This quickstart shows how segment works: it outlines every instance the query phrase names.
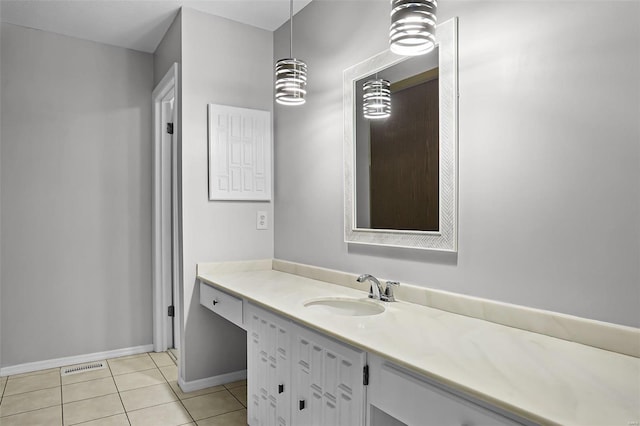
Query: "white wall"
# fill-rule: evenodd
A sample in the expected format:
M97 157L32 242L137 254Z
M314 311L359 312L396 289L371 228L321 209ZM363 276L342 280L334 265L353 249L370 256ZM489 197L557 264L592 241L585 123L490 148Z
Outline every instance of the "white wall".
M199 292L196 281L196 263L201 262L269 258L273 257L273 226L268 230L256 231L256 211L265 209L273 218L273 208L271 202L213 202L208 200L207 119L207 103L213 103L272 111L273 36L271 32L189 9L182 9L182 172L183 264L184 290L184 328L182 347L182 379L189 381L246 369L246 333L199 305Z
M151 276L151 93L153 81L152 55L2 23L1 54L2 115L1 120L1 199L2 365L7 366L55 358L130 347L152 343Z
M453 255L434 252L348 245L343 241L342 122L342 70L387 48L389 2L314 1L294 17L294 56L307 61L309 68L308 102L302 108L275 106L276 210L275 257L357 273L364 272L425 286L633 326L640 325L640 158L640 79L640 2L560 2L444 1L439 3L439 20L459 16L460 105L459 110L459 254ZM274 35L276 59L288 55L288 26L281 27Z

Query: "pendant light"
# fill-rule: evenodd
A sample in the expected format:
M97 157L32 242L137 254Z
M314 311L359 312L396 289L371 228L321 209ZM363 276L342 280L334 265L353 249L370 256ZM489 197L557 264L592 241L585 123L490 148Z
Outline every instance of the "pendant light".
M300 105L305 103L307 75L307 67L306 63L300 60L293 58L292 50L293 42L293 0L290 0L290 53L289 58L280 59L276 62L275 73L276 80L275 83L275 98L277 103L285 105Z
M388 80L375 78L377 79L369 80L363 84L363 113L365 118L370 119L381 119L389 117L391 112L390 82Z
M391 51L397 54L411 56L426 54L435 48L435 35L437 19L436 15L437 5L437 0L391 0L391 7L390 46Z

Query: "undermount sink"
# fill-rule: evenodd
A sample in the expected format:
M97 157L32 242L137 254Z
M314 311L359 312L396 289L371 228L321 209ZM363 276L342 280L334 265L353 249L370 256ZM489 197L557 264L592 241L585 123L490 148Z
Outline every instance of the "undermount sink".
M313 309L313 311L346 316L367 316L376 315L384 312L385 308L383 305L368 300L349 298L332 297L328 298L312 299L304 303L305 308Z

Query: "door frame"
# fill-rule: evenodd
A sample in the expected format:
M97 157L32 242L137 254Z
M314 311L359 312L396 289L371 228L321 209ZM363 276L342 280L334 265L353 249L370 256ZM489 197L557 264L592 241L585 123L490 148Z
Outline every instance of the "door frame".
M171 250L173 292L174 320L174 334L173 339L179 349L182 328L180 319L181 308L181 279L180 268L181 251L179 207L177 161L179 137L179 93L178 64L174 63L152 92L153 124L153 139L152 144L153 158L152 225L152 259L153 307L153 344L155 352L162 352L167 350L172 344L167 337L168 328L167 309L172 303L170 291L162 286L167 278L162 267L162 253L166 250ZM172 90L174 94L173 125L174 139L172 145L172 165L168 170L163 164L161 150L164 131L162 122L163 114L163 103L166 97ZM163 193L167 186L162 184L168 178L172 185L171 220L171 237L168 241L163 236L162 224L164 219L163 214Z

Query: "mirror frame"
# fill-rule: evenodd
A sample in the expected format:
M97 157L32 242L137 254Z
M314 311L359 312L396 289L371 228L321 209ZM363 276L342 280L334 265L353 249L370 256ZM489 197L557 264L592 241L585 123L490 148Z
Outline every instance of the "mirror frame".
M458 189L457 185L458 151L458 65L457 16L438 25L436 34L439 51L439 149L440 153L439 182L439 231L422 231L358 228L356 223L355 160L355 127L357 110L354 97L356 81L410 58L398 55L386 50L368 59L345 70L343 74L344 145L345 223L344 224L345 242L350 243L457 252L457 219Z

